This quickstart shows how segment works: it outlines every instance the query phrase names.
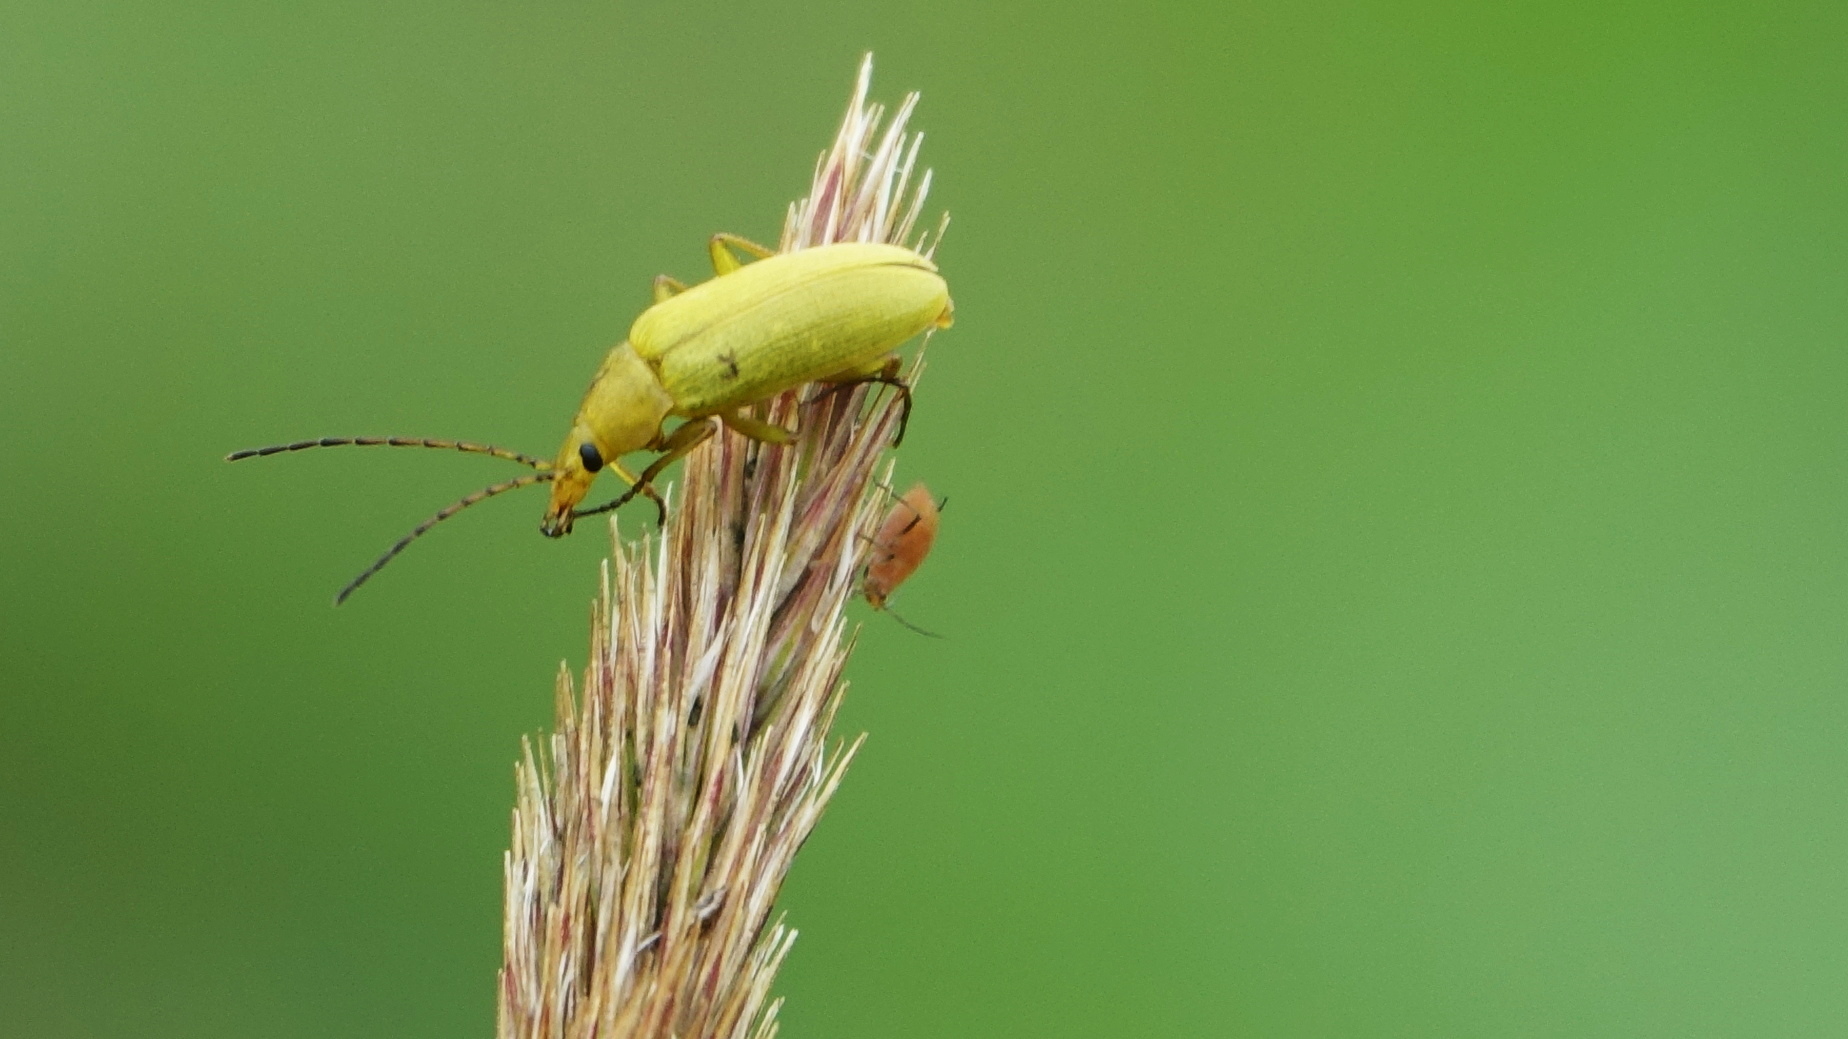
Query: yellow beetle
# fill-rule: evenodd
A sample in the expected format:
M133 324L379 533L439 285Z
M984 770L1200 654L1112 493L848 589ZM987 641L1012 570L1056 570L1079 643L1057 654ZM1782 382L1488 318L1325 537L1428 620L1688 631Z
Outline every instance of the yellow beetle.
M946 283L930 259L901 245L841 242L780 254L732 234L718 234L708 244L716 277L690 288L664 275L654 279L654 303L636 319L627 338L610 350L587 390L556 460L551 463L513 451L470 442L409 438L323 438L235 452L228 461L330 446L417 446L491 455L527 464L535 473L487 487L446 507L412 530L339 593L339 603L420 535L470 505L518 487L550 482L553 490L540 530L553 538L569 532L575 519L616 508L640 492L666 513L651 483L667 466L713 435L721 424L747 437L770 443L788 443L794 432L743 414L741 409L809 381L888 383L906 392L891 354L899 345L928 329L950 326L953 310ZM608 467L630 486L610 504L578 509L598 473ZM638 476L621 467L620 456L647 449L659 453ZM663 425L670 416L687 420L669 433ZM743 264L733 249L759 257Z
M659 471L714 433L719 422L748 437L772 443L787 442L791 432L742 415L739 409L805 382L892 378L882 374L891 351L923 330L950 325L953 310L946 285L931 261L904 246L844 242L779 255L731 234L713 237L710 249L716 277L689 289L663 276L655 282L656 303L635 320L627 340L611 349L587 392L553 468L551 503L540 529L550 537L566 533L597 472L607 465L633 488L611 507L646 487ZM618 457L647 448L663 452L638 478L613 463ZM759 262L741 266L731 247L759 255ZM662 424L671 415L690 420L664 436Z

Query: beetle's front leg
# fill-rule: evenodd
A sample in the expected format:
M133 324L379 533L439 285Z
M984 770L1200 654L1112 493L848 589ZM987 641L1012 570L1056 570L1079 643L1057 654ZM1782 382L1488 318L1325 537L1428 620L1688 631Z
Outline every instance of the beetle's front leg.
M661 446L662 454L650 463L638 477L632 478L632 487L616 499L593 508L576 510L570 514L574 520L615 510L633 499L639 492L655 500L660 510L660 522L664 524L666 516L665 506L652 487L652 481L666 468L712 436L720 425L712 418L701 418L684 423L668 436ZM631 479L626 473L621 473L625 479Z
M657 526L665 525L667 516L667 511L664 499L652 486L646 483L619 464L608 463L607 468L628 484L631 489L625 497L640 493L649 498L657 506Z
M731 273L741 267L742 263L731 250L736 249L750 254L759 259L767 259L777 254L774 250L737 235L722 232L712 236L709 242L709 251L715 273L720 276Z

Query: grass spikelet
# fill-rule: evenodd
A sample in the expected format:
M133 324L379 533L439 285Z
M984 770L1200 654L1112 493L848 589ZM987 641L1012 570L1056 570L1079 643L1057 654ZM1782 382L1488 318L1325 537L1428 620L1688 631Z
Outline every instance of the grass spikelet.
M841 673L852 647L843 613L886 500L874 475L898 425L900 406L890 390L873 384L824 394L813 385L783 394L757 413L800 434L795 444L771 448L725 432L688 457L670 521L660 537L616 543L593 614L590 660L580 689L560 670L555 733L529 742L516 770L517 798L505 868L504 964L499 977L500 1039L583 1039L603 1037L766 1039L778 1029L769 989L797 934L770 914L785 876L861 743L835 740L830 732L846 686ZM867 101L871 56L864 62L840 133L818 162L809 196L790 207L779 248L789 250L839 241L897 242L925 251L924 235L913 239L930 176L912 177L922 135L905 131L918 96L909 95L891 117Z

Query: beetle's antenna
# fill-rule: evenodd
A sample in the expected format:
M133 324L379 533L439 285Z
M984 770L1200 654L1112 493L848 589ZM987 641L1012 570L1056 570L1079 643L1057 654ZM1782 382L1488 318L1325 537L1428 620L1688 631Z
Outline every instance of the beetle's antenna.
M495 484L468 495L437 512L395 543L373 563L343 588L335 598L335 606L340 605L357 589L418 538L437 524L470 506L494 496L523 487L552 480L556 473L546 471L532 474Z
M899 623L908 629L918 634L937 639L945 639L945 636L923 629L906 620L889 607L880 607L881 611L888 614Z
M226 461L233 462L243 459L316 448L343 446L362 446L421 447L481 454L517 462L542 472L551 470L551 463L522 453L490 445L443 439L395 437L364 437L342 438L327 437L237 451L226 456Z

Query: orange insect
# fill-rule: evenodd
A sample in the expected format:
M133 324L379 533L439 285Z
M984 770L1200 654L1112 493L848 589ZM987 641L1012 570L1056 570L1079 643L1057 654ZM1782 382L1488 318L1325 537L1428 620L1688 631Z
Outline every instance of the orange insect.
M886 606L887 600L905 580L918 569L932 548L938 530L940 509L948 502L934 500L925 484L921 482L911 487L891 508L874 538L862 585L863 594L872 607L887 612L907 628L931 637L942 637L914 626Z

